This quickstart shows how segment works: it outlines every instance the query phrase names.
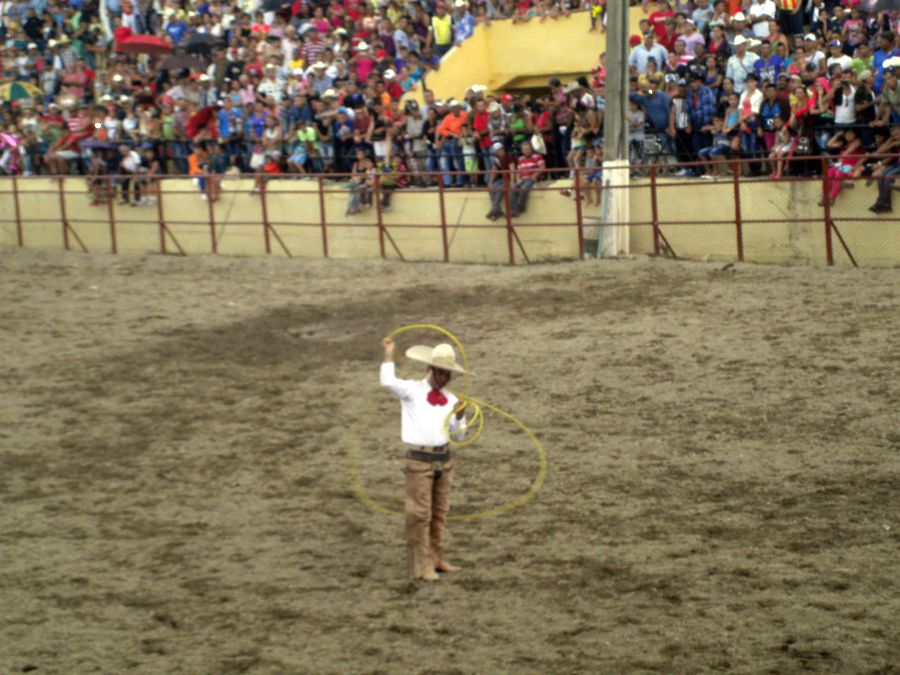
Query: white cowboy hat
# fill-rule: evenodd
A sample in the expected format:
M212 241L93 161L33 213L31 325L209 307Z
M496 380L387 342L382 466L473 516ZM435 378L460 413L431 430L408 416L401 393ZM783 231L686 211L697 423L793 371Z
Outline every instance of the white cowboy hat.
M738 35L734 40L733 44L735 48L736 47L747 43L749 41L742 35Z
M451 371L465 374L469 374L456 360L456 355L452 345L444 343L438 345L433 348L425 345L418 345L408 348L405 354L408 358L415 361L421 362L438 369Z

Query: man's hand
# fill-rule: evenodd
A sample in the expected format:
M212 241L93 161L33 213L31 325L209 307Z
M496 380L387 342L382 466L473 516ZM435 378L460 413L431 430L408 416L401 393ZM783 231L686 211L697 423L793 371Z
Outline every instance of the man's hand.
M384 349L384 362L388 363L393 361L394 343L391 337L388 336L383 338L382 342Z
M458 420L462 419L465 415L465 409L468 404L464 401L459 401L455 410L454 411L456 419Z

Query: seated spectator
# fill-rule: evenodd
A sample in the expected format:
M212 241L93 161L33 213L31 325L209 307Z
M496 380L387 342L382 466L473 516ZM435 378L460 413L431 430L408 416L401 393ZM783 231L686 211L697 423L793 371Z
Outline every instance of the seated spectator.
M896 176L900 175L900 125L891 128L891 136L875 150L877 160L871 169L870 175L871 179L865 184L869 185L872 179L878 179L878 197L875 203L868 209L876 214L892 212L892 195L896 180Z
M347 209L346 216L360 214L364 207L371 206L375 172L373 163L362 147L355 151L355 160L351 168L351 175L348 187L351 193Z
M489 190L491 207L486 217L492 221L505 216L503 204L507 194L510 181L510 171L514 165L512 158L508 155L503 144L498 142L491 145L491 162L487 179Z
M714 116L711 124L703 126L700 131L712 136L712 144L698 150L698 159L704 163L702 177L713 177L718 174L717 165L713 160L720 158L724 159L728 157L732 150L731 140L725 131L723 119L719 116Z
M517 217L526 211L529 194L534 184L542 178L545 167L545 162L542 156L534 151L530 141L521 143L521 155L516 163L514 183L511 193L510 210L511 217Z
M852 128L837 132L828 142L827 148L832 149L839 149L838 159L828 170L827 174L830 181L830 205L833 206L846 180L853 172L855 167L863 158L862 146L860 137ZM819 206L825 206L824 198L819 201Z

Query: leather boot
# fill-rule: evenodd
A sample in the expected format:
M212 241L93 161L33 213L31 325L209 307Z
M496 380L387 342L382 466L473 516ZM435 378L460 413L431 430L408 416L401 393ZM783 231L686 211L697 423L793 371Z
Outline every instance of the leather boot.
M444 560L440 560L435 565L435 569L439 572L449 573L453 573L461 571L462 569L461 567L452 565Z

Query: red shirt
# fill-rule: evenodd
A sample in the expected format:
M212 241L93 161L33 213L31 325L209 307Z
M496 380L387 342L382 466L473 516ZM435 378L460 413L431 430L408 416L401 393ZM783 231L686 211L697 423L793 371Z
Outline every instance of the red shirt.
M534 180L534 177L545 169L545 162L542 156L536 152L528 156L523 156L519 158L517 165L518 170L522 179L530 179Z
M653 28L658 39L665 35L665 19L669 17L674 18L674 10L661 11L654 12L649 15L649 21Z
M124 40L133 35L133 30L127 27L121 26L113 30L114 39L117 44L122 42Z

